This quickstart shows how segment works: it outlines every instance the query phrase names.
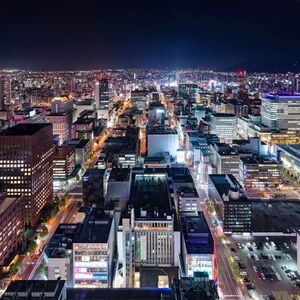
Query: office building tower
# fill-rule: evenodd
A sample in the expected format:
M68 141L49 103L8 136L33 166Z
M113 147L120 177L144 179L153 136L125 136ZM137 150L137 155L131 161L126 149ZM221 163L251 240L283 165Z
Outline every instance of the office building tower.
M240 175L241 183L243 183L245 189L258 188L264 189L266 186L275 187L282 183L282 164L277 162L274 158L272 159L257 156L255 157L242 157L240 160Z
M215 134L219 137L221 142L228 143L230 144L235 137L236 137L237 125L237 117L233 114L218 113L214 113L211 115L210 122L210 132L211 134Z
M44 251L43 255L44 255L45 268L47 280L56 280L59 278L66 281L67 286L73 286L73 258L72 254L73 244L77 239L80 235L82 228L81 222L76 224L59 224L58 227L47 244Z
M49 124L21 124L8 128L0 133L0 186L1 192L5 192L9 196L18 196L23 195L25 198L26 224L35 226L39 220L44 206L53 199L53 155L52 132L52 126Z
M7 259L11 257L23 242L25 227L24 221L25 219L25 202L23 196L17 197L8 197L4 195L0 195L0 225L1 223L0 232L1 237L0 242L0 266L4 265Z
M57 114L71 111L73 108L73 100L67 96L62 96L60 97L54 97L51 102L51 113Z
M5 106L5 82L3 77L0 77L0 110L4 110Z
M289 145L276 145L274 150L274 154L275 154L279 162L281 162L283 167L284 171L288 172L290 175L299 180L300 178L300 145L296 144L291 144Z
M71 137L71 132L73 108L73 101L69 98L65 96L61 97L54 97L51 102L51 113L45 117L46 123L51 123L53 126L53 136L57 135L59 139L59 146Z
M300 95L280 94L268 94L262 99L261 110L261 120L262 124L268 127L272 130L285 130L300 133Z
M0 110L5 110L5 108L9 106L11 102L11 76L9 75L3 75L5 76L0 76Z
M101 119L107 119L108 117L109 102L110 98L109 89L109 83L108 79L104 78L99 81L96 82L95 89L95 96L96 106L98 113L98 118Z
M137 107L137 109L141 111L144 110L149 100L149 92L146 90L133 90L135 91L131 91L131 98L133 105Z
M174 212L172 210L174 204L168 189L168 176L165 170L144 169L133 174L130 197L128 204L128 209L124 213L118 228L118 249L120 270L122 270L123 287L139 287L138 273L143 278L143 267L179 267L180 263L180 232L178 228L178 222Z
M158 126L164 125L165 120L166 116L166 112L163 104L159 102L153 102L149 104L148 111L148 124L149 126L160 125Z
M175 229L174 218L170 213L161 211L145 210L141 209L137 210L132 209L128 218L122 218L122 231L118 231L118 244L121 247L119 255L122 255L124 286L129 287L136 287L134 277L138 267L146 266L150 267L159 266L179 266L180 242L180 232Z
M299 93L300 91L300 79L298 75L293 79L293 91L297 93Z

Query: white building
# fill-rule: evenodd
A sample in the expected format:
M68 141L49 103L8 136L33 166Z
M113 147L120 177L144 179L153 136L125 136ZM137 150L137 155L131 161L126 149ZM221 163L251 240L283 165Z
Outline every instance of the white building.
M144 210L136 211L132 209L128 218L123 218L118 231L118 243L117 243L119 258L119 262L122 266L123 287L133 287L137 286L135 280L136 268L144 266L151 267L163 267L180 266L180 231L175 229L175 221L173 216L166 212L164 213L156 211L148 211Z
M177 156L177 151L179 148L179 144L177 130L166 127L152 127L147 130L147 140L148 152L148 156L162 156L164 152L169 152L170 156L174 158L178 157Z
M279 95L275 94L267 94L262 100L261 108L262 124L274 130L286 130L290 131L299 132L300 130L300 95L296 95L282 94Z
M221 143L215 143L211 148L211 154L212 152L211 160L212 164L216 169L216 174L230 174L234 175L236 179L239 179L240 174L239 172L239 168L240 158L238 153L231 147L227 144Z
M84 224L79 240L73 243L73 283L74 287L91 288L109 288L112 284L112 270L115 242L115 226L114 219L107 215L102 216L100 211L94 209L89 215Z
M210 124L210 132L211 134L215 134L219 137L221 142L229 143L229 145L236 136L237 130L237 117L233 114L218 113L214 113L211 115Z

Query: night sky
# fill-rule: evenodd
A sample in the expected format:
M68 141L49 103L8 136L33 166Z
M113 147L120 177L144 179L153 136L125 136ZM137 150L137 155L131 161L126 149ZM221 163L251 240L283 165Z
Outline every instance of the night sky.
M108 0L104 1L80 0L69 1L65 0L46 0L32 1L2 0L0 8L0 68L16 68L36 70L70 70L104 68L174 68L199 67L234 71L241 68L251 71L300 71L300 0L236 0L211 0L207 1L167 0L154 1L142 0Z

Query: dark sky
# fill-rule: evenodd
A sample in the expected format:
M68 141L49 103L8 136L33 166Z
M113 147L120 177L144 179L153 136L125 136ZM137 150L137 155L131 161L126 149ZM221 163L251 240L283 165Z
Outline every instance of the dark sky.
M300 71L300 0L194 0L162 0L158 1L140 0L72 0L41 0L37 1L25 0L2 0L0 7L0 67L45 70L108 68L146 67L161 68L210 67L220 70L235 70L242 68L251 71Z

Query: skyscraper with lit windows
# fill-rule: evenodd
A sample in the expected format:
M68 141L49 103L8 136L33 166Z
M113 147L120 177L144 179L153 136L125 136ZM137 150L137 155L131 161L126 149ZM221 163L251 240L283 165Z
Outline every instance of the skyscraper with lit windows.
M53 158L52 135L52 125L48 124L21 124L8 128L0 133L0 191L5 193L9 196L18 196L23 195L25 199L25 223L32 226L36 225L46 204L53 199Z

